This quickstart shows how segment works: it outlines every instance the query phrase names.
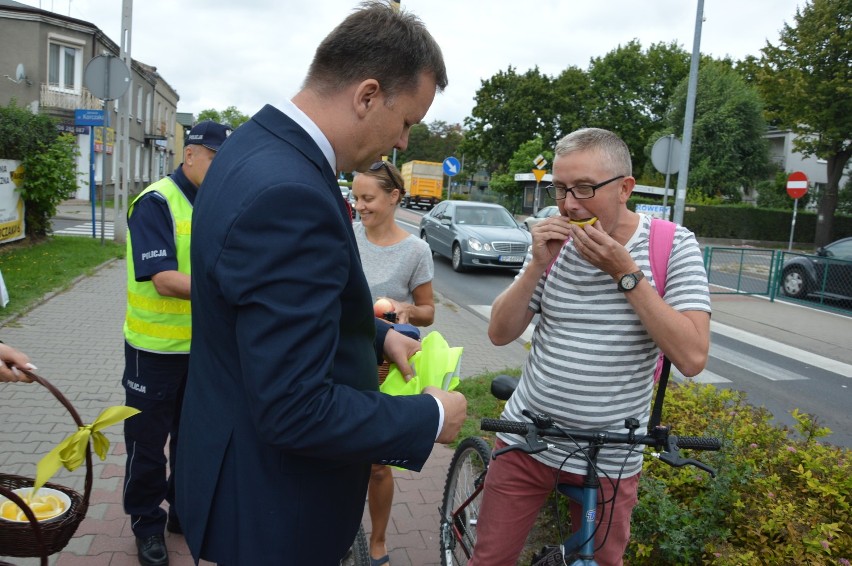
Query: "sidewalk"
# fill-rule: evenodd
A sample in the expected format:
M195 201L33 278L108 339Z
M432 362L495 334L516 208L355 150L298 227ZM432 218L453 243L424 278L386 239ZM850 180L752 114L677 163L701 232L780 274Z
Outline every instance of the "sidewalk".
M123 369L122 327L125 307L125 262L121 260L106 265L90 276L81 278L71 289L56 296L0 329L2 339L28 353L38 367L38 373L52 382L69 400L87 423L95 419L103 408L124 403L124 392L119 382ZM95 457L93 490L87 516L64 551L51 557L48 563L58 566L129 566L137 564L134 537L120 503L125 454L120 424L105 431L112 445L104 463ZM438 549L438 513L446 472L452 451L437 444L422 473L395 472L396 492L388 535L391 563L395 566L423 566L440 564ZM0 471L33 477L36 462L74 429L71 418L60 404L39 385L0 384L0 444ZM502 348L491 345L486 336L484 319L441 297L437 296L435 324L424 331L439 330L451 345L464 345L461 372L463 377L520 366L527 351L518 341ZM182 536L166 533L172 566L193 564ZM68 472L63 469L51 481L83 492L84 469ZM38 559L5 559L21 566L37 565ZM366 528L370 520L365 510Z

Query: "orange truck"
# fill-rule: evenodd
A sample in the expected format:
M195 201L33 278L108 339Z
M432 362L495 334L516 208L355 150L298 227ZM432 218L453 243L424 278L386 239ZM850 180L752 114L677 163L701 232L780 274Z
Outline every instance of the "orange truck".
M429 210L442 200L443 170L442 163L416 160L412 160L403 164L400 170L404 183L406 191L402 204L407 208L417 206Z

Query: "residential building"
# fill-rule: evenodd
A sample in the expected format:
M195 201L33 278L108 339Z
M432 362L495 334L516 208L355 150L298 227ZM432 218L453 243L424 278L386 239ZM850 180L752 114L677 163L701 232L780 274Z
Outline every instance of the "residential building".
M129 142L128 194L132 195L171 171L181 160L176 146L183 143L183 129L176 124L178 94L157 72L157 68L135 60L131 62L129 88L120 100L104 102L93 95L83 82L86 65L95 57L106 54L120 57L120 47L92 23L9 0L0 0L0 105L8 105L12 100L35 113L50 115L58 120L59 128L76 136L79 150L77 199L91 199L90 181L90 163L94 160L96 195L104 193L111 198L120 179L114 129L121 105L127 105L130 117ZM105 109L106 133L87 126L74 125L76 109Z

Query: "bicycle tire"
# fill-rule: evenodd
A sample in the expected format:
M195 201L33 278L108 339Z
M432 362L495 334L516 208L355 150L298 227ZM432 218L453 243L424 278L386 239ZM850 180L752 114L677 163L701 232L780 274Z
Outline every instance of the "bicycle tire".
M468 562L468 552L471 552L476 541L476 528L482 496L481 492L472 500L464 511L454 520L453 512L476 491L480 480L484 478L484 473L487 469L491 454L490 446L480 437L469 437L462 441L454 453L448 470L440 512L441 520L439 539L442 566L465 566ZM462 542L456 538L454 526L462 533Z
M359 527L352 545L344 559L340 561L341 566L371 566L369 550L369 544L362 523Z

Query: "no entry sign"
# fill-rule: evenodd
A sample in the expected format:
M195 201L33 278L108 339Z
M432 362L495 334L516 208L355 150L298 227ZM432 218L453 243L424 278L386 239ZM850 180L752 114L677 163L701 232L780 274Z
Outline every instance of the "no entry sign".
M805 173L797 171L790 174L787 181L786 190L789 196L794 199L798 199L805 195L808 191L808 179Z

